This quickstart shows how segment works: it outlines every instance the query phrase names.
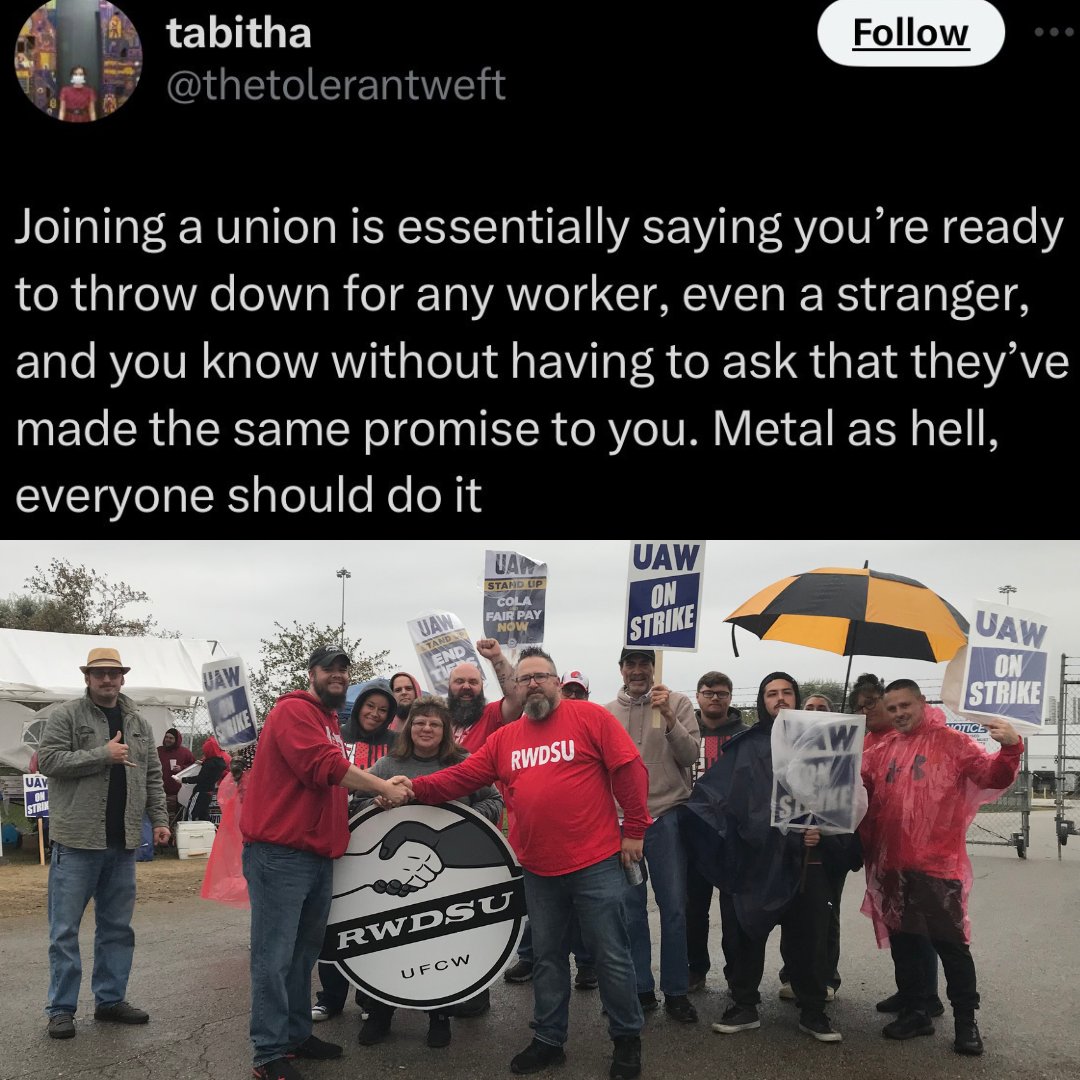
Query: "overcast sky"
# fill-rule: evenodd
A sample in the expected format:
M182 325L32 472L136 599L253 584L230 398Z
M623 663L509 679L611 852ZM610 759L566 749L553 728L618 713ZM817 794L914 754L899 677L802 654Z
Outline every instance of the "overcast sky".
M216 639L254 668L259 660L259 639L272 635L275 621L339 625L341 614L342 583L334 574L343 566L352 573L345 590L346 634L362 638L365 652L390 651L387 669L419 670L405 621L436 610L454 611L477 638L481 633L483 558L485 549L511 549L549 565L548 613L545 645L561 671L576 666L592 679L593 699L604 704L616 694L630 541L518 540L343 541L11 541L0 543L0 596L21 591L26 577L55 556L90 566L149 594L159 627L180 631L184 637ZM738 659L733 653L727 615L765 586L790 574L828 566L861 567L867 558L872 568L917 579L946 598L968 618L975 599L1002 600L996 590L1007 583L1017 587L1012 605L1044 614L1050 621L1051 693L1056 695L1060 653L1080 654L1080 546L1074 541L1021 541L742 540L708 542L699 652L667 652L663 679L674 688L693 691L698 675L714 667L729 674L738 688L753 688L771 670L786 669L799 679L819 677L843 680L847 659L827 652L759 640L737 629ZM888 679L905 676L939 687L945 666L903 660L856 657L852 675L871 669Z

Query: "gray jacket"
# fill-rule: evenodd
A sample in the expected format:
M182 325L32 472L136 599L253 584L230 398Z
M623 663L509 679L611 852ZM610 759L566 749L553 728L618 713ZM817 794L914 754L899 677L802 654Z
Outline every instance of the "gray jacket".
M71 847L96 850L107 849L105 815L112 762L106 745L110 739L107 718L87 695L63 704L48 716L38 751L39 770L49 778L49 811L50 839ZM140 846L144 811L155 827L167 827L169 823L160 765L152 728L139 714L130 698L119 694L123 739L135 768L126 767L127 793L125 816L125 847L132 850Z

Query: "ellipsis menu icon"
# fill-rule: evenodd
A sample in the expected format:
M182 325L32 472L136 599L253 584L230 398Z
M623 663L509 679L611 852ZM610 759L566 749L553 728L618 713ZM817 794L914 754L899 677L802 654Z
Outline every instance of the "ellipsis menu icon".
M822 14L818 24L818 43L829 58L840 65L863 67L970 67L985 64L996 56L1005 41L1005 26L1001 14L986 0L836 0Z

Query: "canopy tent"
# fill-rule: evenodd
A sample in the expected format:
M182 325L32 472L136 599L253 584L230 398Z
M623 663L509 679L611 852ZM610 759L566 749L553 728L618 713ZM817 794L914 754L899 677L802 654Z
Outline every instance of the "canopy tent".
M217 641L169 639L146 637L111 637L0 629L0 762L25 770L36 743L34 725L48 716L48 708L34 711L21 705L45 705L81 697L86 689L81 669L91 648L110 647L117 649L125 666L131 667L122 692L139 705L159 740L172 721L168 708L190 708L203 693L201 670L203 663L227 652Z

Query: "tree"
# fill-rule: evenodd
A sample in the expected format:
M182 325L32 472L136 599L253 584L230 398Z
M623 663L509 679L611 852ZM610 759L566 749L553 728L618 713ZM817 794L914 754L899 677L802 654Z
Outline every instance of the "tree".
M360 651L360 639L342 641L340 625L319 628L313 623L302 625L295 620L289 627L275 622L276 632L272 637L260 640L260 665L249 676L252 704L261 723L279 696L293 690L308 688L308 661L312 652L320 646L342 646L353 661L351 677L354 682L373 678L386 661L389 650L367 656Z
M65 559L53 558L45 569L35 565L34 572L25 582L26 594L15 594L0 603L0 626L17 629L110 636L179 636L177 632L153 630L157 622L150 616L136 617L125 611L131 605L151 603L148 594L121 581L113 582L104 574L83 565L75 566Z
M843 683L833 680L818 678L812 678L799 683L802 698L804 702L811 696L816 694L825 696L832 704L834 711L843 712L843 694L844 688Z

